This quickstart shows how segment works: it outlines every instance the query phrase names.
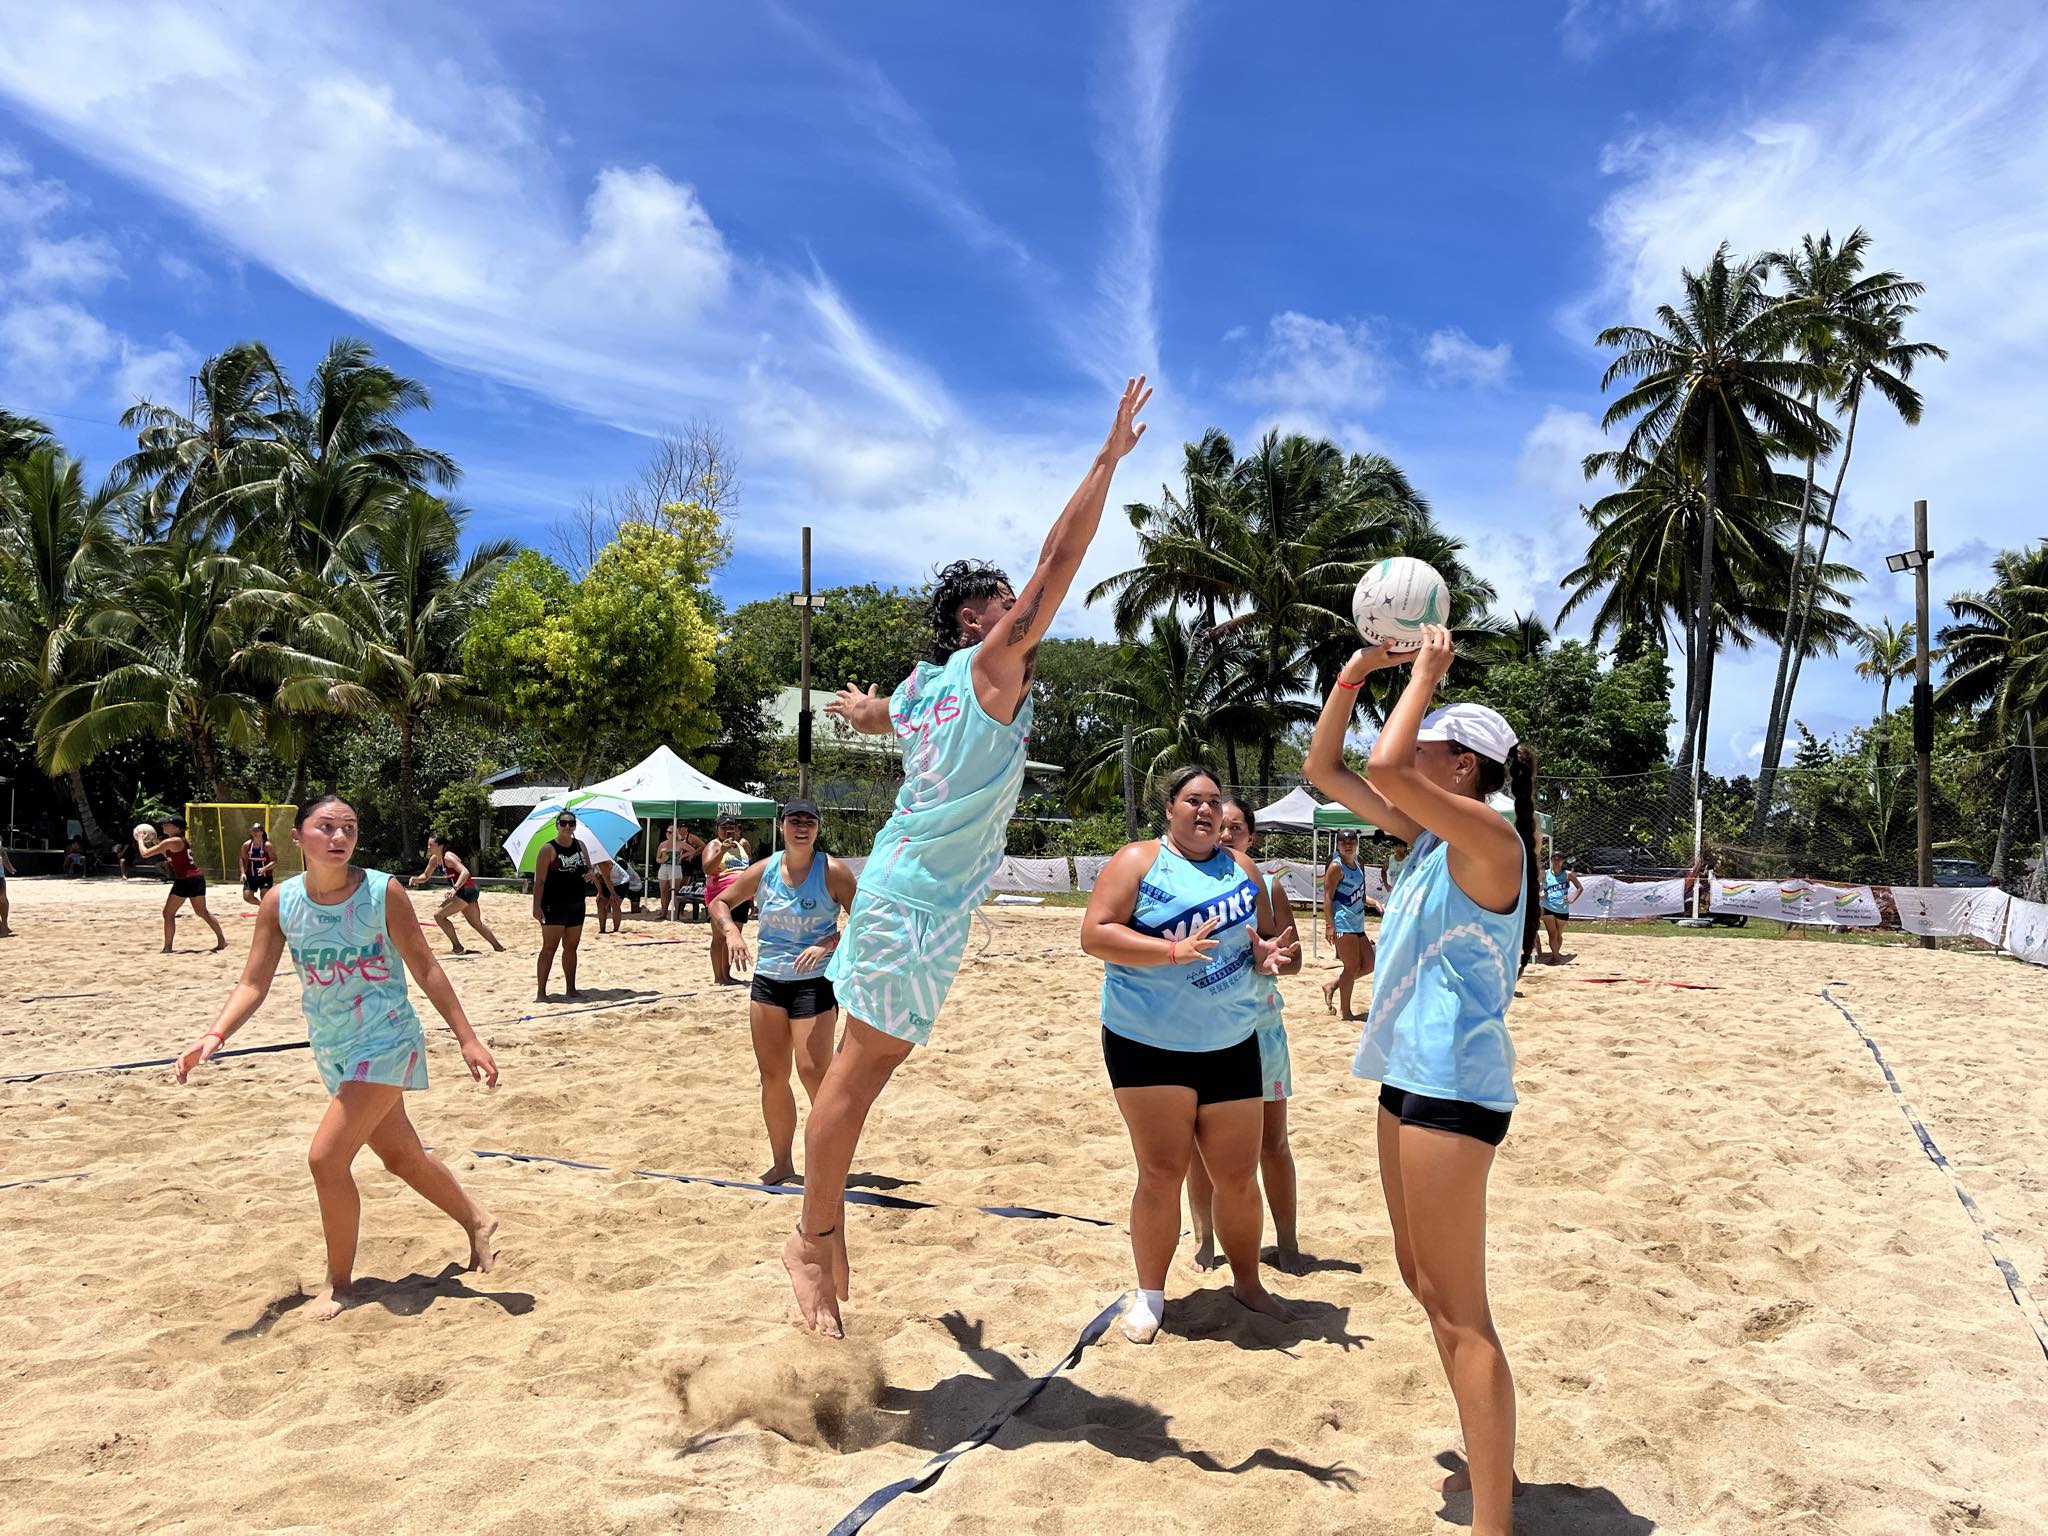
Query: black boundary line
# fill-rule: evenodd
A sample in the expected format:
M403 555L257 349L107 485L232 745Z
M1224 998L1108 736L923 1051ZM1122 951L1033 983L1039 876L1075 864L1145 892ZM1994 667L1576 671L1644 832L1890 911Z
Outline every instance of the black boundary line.
M73 1180L83 1180L92 1176L90 1171L57 1175L36 1177L0 1183L0 1190Z
M471 1149L475 1157L536 1164L549 1164L584 1171L615 1171L629 1173L632 1177L761 1193L776 1196L801 1196L804 1186L797 1184L770 1185L749 1181L640 1169L622 1169L546 1155L479 1149ZM843 1193L846 1203L900 1210L967 1209L862 1189L848 1189ZM1113 1222L1030 1207L1009 1205L972 1207L984 1214L1011 1219L1063 1219L1090 1226L1113 1227Z
M902 1495L928 1490L954 1460L991 1440L1012 1417L1031 1403L1057 1376L1076 1366L1085 1350L1101 1338L1124 1305L1130 1293L1123 1292L1110 1302L1083 1330L1070 1350L1048 1370L1034 1378L1022 1394L998 1411L962 1441L933 1457L918 1472L877 1489L830 1529L828 1536L853 1536L884 1507Z
M1993 1261L2043 1351L2044 1358L2048 1358L2048 1323L2018 1270L2005 1253L1997 1235L1916 1112L1876 1041L1828 989L1851 984L1836 980L1825 985L1818 994L1842 1014L1872 1054L1924 1152L1948 1178L1966 1214L1971 1218Z
M507 1019L486 1021L481 1028L501 1028L511 1024L546 1021L562 1016L651 1004L657 1002L695 997L695 991L623 999L610 1002L555 1010L548 1013L530 1013ZM174 1056L96 1066L53 1069L0 1076L0 1084L30 1083L50 1077L143 1069L175 1065L178 1058ZM310 1041L292 1041L258 1046L220 1050L208 1059L209 1063L229 1058L310 1048Z

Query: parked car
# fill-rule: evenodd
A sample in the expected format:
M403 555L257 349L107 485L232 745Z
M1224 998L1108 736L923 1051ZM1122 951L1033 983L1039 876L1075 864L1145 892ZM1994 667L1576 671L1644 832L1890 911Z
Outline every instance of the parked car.
M1662 879L1686 875L1689 869L1682 866L1672 866L1657 862L1646 849L1628 846L1591 847L1571 864L1573 871L1580 874L1609 875L1638 879Z
M1992 887L1996 882L1981 869L1973 858L1946 858L1936 858L1931 861L1934 883L1937 887L1954 888Z

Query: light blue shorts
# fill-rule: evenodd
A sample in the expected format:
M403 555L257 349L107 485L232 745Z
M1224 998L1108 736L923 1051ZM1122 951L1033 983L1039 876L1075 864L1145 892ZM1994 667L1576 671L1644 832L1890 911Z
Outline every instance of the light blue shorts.
M937 914L886 896L857 893L843 936L826 968L840 1007L849 1015L890 1036L919 1046L928 1042L934 1021L960 968L972 921L973 911Z
M1256 1035L1261 1059L1262 1097L1265 1102L1285 1101L1292 1093L1290 1054L1284 1023L1276 1019L1257 1028Z
M369 1083L398 1087L408 1091L424 1090L428 1087L424 1034L416 1033L409 1037L327 1049L313 1048L314 1059L330 1096L348 1082Z

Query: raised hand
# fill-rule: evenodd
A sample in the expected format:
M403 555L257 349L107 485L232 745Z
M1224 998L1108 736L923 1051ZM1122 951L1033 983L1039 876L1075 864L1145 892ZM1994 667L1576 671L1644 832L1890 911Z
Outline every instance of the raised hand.
M1129 380L1119 402L1114 422L1105 445L1105 452L1112 461L1120 460L1133 449L1146 430L1146 424L1135 419L1149 401L1153 392L1146 384L1145 375Z
M1292 927L1271 939L1254 934L1252 938L1255 971L1271 976L1277 976L1283 967L1293 961L1298 955L1298 938L1296 929Z
M1189 964L1207 960L1217 947L1217 941L1212 937L1218 925L1218 919L1212 916L1193 930L1184 938L1173 942L1171 947L1174 958L1170 963Z
M862 706L871 702L879 702L876 687L871 685L863 692L851 684L841 688L833 701L826 706L825 712L852 723L856 721Z
M1449 628L1439 625L1424 625L1420 632L1420 643L1413 656L1413 675L1419 681L1425 682L1432 687L1446 675L1455 658L1455 651Z

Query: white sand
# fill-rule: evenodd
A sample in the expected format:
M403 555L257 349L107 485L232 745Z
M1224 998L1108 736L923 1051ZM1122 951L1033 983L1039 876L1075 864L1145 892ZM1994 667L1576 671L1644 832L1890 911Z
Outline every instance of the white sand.
M835 1346L799 1334L775 1252L796 1214L791 1199L470 1156L474 1147L751 1180L766 1165L741 993L710 988L702 927L640 924L585 945L587 988L697 994L649 1006L530 1019L534 933L515 897L484 898L513 951L448 967L505 1074L495 1094L469 1084L448 1036L430 1023L432 1090L408 1100L416 1124L504 1225L494 1274L456 1276L461 1233L364 1157L363 1306L319 1327L293 1309L322 1276L319 1230L303 1155L324 1096L304 1051L241 1058L180 1091L160 1069L0 1086L0 1181L86 1171L91 1178L0 1191L0 1525L11 1531L816 1532L986 1419L1131 1280L1121 1227L990 1219L973 1207L1014 1202L1122 1220L1133 1175L1096 1046L1099 970L1076 949L1077 912L997 910L988 953L979 931L932 1048L913 1057L872 1120L858 1166L943 1210L853 1212L850 1339ZM2036 1532L2048 1530L2048 1365L1943 1174L1923 1154L1864 1045L1816 992L1828 979L1875 1037L2027 1281L2048 1296L2048 973L1990 957L1834 944L1579 935L1576 966L1528 975L1515 1013L1524 1101L1494 1177L1491 1245L1495 1309L1519 1379L1528 1532ZM1355 1029L1319 1013L1315 970L1290 983L1303 1242L1341 1267L1271 1284L1321 1305L1303 1328L1256 1323L1181 1262L1158 1347L1102 1344L929 1492L894 1503L871 1530L1421 1532L1446 1528L1431 1486L1456 1427L1424 1322L1394 1274L1374 1166L1371 1089L1346 1075ZM0 943L0 1074L173 1054L207 1023L240 966L249 926L232 889L215 888L232 951L156 956L159 887L12 882L18 938ZM289 975L236 1045L304 1039ZM1711 982L1720 991L1582 984L1599 974Z

